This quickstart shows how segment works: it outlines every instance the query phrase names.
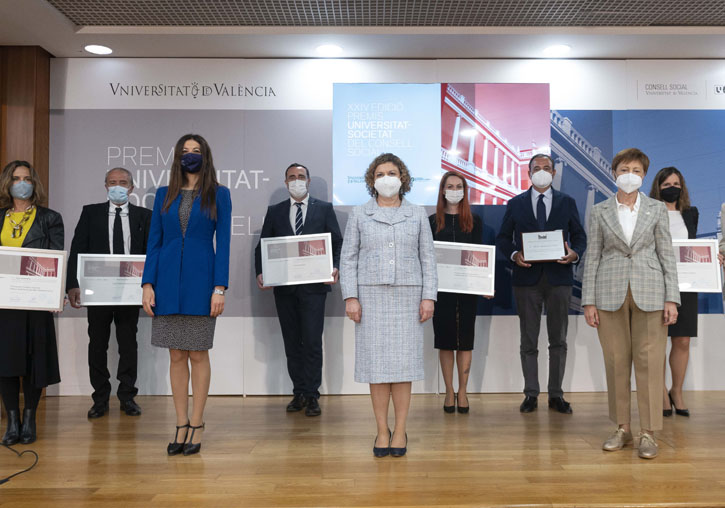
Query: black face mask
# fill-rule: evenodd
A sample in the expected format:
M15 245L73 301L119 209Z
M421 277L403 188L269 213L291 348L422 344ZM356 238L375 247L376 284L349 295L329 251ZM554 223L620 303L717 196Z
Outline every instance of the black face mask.
M679 198L681 194L681 188L672 186L660 190L660 194L663 200L670 203L676 202Z

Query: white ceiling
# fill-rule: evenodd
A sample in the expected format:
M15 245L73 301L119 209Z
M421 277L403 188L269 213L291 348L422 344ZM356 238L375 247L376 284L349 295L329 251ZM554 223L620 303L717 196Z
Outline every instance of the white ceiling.
M57 57L94 57L82 51L85 44L102 44L113 48L115 57L289 58L316 58L315 48L322 43L335 43L343 48L342 58L541 58L543 49L551 44L564 43L572 46L570 58L622 59L626 58L657 59L677 58L696 59L725 58L725 27L414 27L293 27L247 26L243 27L153 26L76 26L45 0L0 0L0 45L39 45Z

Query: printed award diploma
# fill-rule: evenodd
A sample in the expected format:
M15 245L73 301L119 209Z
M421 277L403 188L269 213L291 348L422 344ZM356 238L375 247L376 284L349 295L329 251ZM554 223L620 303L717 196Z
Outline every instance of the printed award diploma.
M145 259L145 255L78 254L77 276L81 294L81 306L110 306L131 305L138 306L142 305L142 288L141 284Z
M555 261L564 257L566 253L563 234L563 230L555 230L553 231L532 232L522 233L522 253L526 262L540 262Z
M675 239L673 243L677 268L679 288L681 292L722 293L722 270L717 259L718 243L716 239L686 239L679 240Z
M66 271L66 251L7 247L0 247L0 308L7 309L30 310L61 311L64 304Z
M330 233L265 238L261 239L262 278L264 286L278 286L328 282L332 282L333 265Z
M495 246L485 245L435 241L435 245L438 279L438 292L444 292L461 293L488 296L494 296L495 272Z

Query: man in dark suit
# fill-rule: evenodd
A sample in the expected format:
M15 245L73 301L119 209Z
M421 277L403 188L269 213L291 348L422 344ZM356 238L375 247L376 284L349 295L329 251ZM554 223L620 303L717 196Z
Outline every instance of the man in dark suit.
M81 294L77 277L77 258L79 253L104 254L145 254L151 219L151 210L128 203L128 196L133 190L132 174L124 168L115 168L107 172L105 182L109 201L84 206L74 233L68 260L66 288L71 305L76 308L81 308ZM88 306L87 310L89 339L88 356L90 379L93 389L93 406L88 412L88 418L99 418L107 412L111 390L110 375L107 366L107 352L109 343L111 322L115 322L119 354L117 377L120 383L117 392L121 408L127 415L137 416L142 413L134 398L138 391L135 386L137 377L137 327L140 306Z
M332 275L335 281L328 283L306 284L274 287L275 301L284 341L288 372L293 384L293 399L287 406L287 412L301 411L304 407L306 416L316 416L321 414L318 398L322 375L322 339L326 294L331 291L330 285L337 282L342 237L332 204L309 196L309 170L301 164L292 163L285 172L285 183L290 194L290 198L269 207L266 214L260 238L306 234L331 233L333 262L334 268ZM262 273L260 240L255 251L255 264L258 288L265 289Z
M581 224L575 200L571 197L552 188L551 184L556 173L551 156L539 154L532 157L529 163L529 174L533 187L509 201L496 242L497 249L508 259L513 262L513 283L521 334L520 353L525 383L525 398L520 407L520 411L526 413L534 411L537 407L539 391L538 366L538 339L543 305L546 311L549 346L549 374L548 389L549 407L565 414L572 413L571 405L563 398L562 382L564 375L567 351L568 312L573 282L572 263L578 262L586 249L586 234ZM525 260L521 243L521 233L550 231L562 230L565 242L565 254L561 259L547 262L529 263Z

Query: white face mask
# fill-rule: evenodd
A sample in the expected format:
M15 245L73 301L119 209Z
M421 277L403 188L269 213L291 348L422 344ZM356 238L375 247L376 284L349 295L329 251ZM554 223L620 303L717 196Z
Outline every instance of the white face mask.
M445 189L445 197L448 202L452 204L458 204L463 199L464 195L464 190L455 190Z
M618 176L616 180L617 187L627 194L631 193L637 190L641 187L642 183L642 179L640 176L633 173L625 173Z
M544 170L540 170L533 173L531 177L531 180L534 185L539 188L544 188L549 186L552 182L553 178L552 174Z
M375 190L382 196L386 198L390 198L394 196L399 192L401 185L401 180L397 177L386 175L382 177L375 180L374 185Z
M307 186L307 182L302 180L293 180L288 183L288 190L291 196L296 199L301 199L306 195L308 191Z

